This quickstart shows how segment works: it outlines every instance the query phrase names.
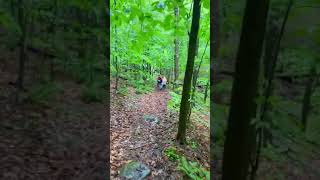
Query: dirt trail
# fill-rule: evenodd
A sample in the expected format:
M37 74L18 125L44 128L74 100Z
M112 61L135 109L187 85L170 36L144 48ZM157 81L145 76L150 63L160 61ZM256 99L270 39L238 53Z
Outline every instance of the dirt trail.
M148 166L151 170L151 174L147 179L179 179L179 174L170 166L172 166L171 162L166 159L162 152L167 145L171 142L175 135L173 126L176 126L176 122L172 122L173 120L170 116L167 110L167 103L170 98L168 91L156 91L151 93L138 96L131 90L128 96L123 97L115 96L112 97L111 108L111 179L120 179L118 173L121 168L127 161L132 160L140 161ZM151 115L158 118L160 124L153 124L144 120L144 115Z

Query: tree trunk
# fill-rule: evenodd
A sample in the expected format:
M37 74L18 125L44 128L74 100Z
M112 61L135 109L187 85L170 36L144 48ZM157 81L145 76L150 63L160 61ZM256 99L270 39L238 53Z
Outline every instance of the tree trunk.
M206 101L208 94L209 84L209 80L206 85L205 91L204 94L204 103L206 103Z
M214 163L217 162L213 160L215 151L214 153L213 147L214 149L213 133L212 131L214 126L213 122L214 122L212 118L214 113L213 110L214 98L213 100L214 90L214 83L216 80L216 74L217 72L216 63L219 62L220 37L220 7L220 0L213 0L213 11L210 18L213 20L213 26L210 26L210 31L214 33L213 34L210 38L210 45L213 49L210 53L210 57L212 57L212 59L210 63L210 81L208 81L204 99L206 100L207 96L207 92L210 83L210 136L210 166L212 167L216 167ZM215 175L213 171L210 171L210 176L214 178Z
M195 93L196 92L197 82L198 77L199 73L203 60L208 44L209 44L209 39L207 42L203 53L199 64L194 70L192 81L192 87L191 100L195 100L194 99ZM188 120L187 122L191 121L190 120L191 112L194 105L194 102L192 101L190 104L190 109L188 115Z
M106 65L107 63L106 70L106 84L108 84L106 88L106 101L107 99L106 108L106 114L105 118L108 119L110 119L110 106L111 102L110 91L110 83L111 85L110 76L110 28L106 28L106 44L105 49L106 47ZM106 23L100 23L106 27L110 27L110 0L107 0L106 3L107 7L106 8L106 12L102 14L107 14L107 18ZM106 132L105 131L106 135L105 141L106 145L109 145L110 143L110 133L107 131ZM106 162L110 162L110 148L107 148L106 152L106 156L105 160ZM110 168L106 168L107 173L106 171L105 177L110 177ZM106 130L108 130L110 129L110 121L107 121L106 126Z
M16 6L15 8L16 4L15 0L11 0L10 3L10 8L11 14L14 19L16 18Z
M118 58L119 57L115 56L115 61L116 77L115 89L116 91L118 90L119 76L120 72L119 74L119 65ZM117 27L115 24L114 28L115 30L114 29L115 33L115 38L117 38ZM117 52L117 39L115 39L115 52ZM116 0L114 0L115 11L116 9L117 11L116 4Z
M188 113L190 108L190 104L189 100L190 96L191 84L193 72L194 63L196 47L196 43L198 35L199 28L200 12L200 0L194 0L193 10L192 21L191 30L189 38L188 56L186 68L185 73L181 103L180 108L179 121L177 137L177 139L181 144L185 144L186 126L187 119L188 117Z
M266 122L272 127L273 127L271 119L268 115L268 111L271 111L272 107L269 101L269 99L273 92L273 81L279 54L281 40L283 36L286 24L291 8L293 4L293 0L290 0L284 17L278 37L275 39L271 40L270 44L266 44L269 46L274 46L274 48L270 47L266 50L270 50L270 56L268 53L265 58L270 58L269 60L267 59L264 60L265 71L264 74L266 81L264 89L264 93L263 95L265 99L261 106L260 121ZM256 173L259 167L259 162L262 145L267 147L267 143L272 141L272 135L270 129L262 128L257 129L256 135L258 140L257 144L255 157L254 162L252 165L251 175L250 179L253 180L255 179ZM270 36L274 36L274 32L270 31ZM274 27L273 30L276 30L276 27Z
M223 171L222 180L231 180L235 179L240 180L245 180L247 177L253 148L255 147L255 133L254 126L250 124L251 120L256 117L256 109L257 107L256 100L258 89L258 79L260 67L260 58L262 53L262 49L268 11L269 7L269 0L263 0L259 1L253 0L247 0L246 4L245 13L242 24L242 30L236 62L235 78L233 82L233 87L232 91L231 104L229 115L223 158Z
M268 32L268 36L266 36L266 55L264 59L264 75L266 82L264 89L265 91L263 95L265 98L265 100L262 106L261 116L260 119L267 122L271 125L270 119L266 120L264 119L267 115L267 111L271 111L272 108L270 103L268 99L272 95L273 89L273 81L279 54L280 46L280 45L284 32L287 21L293 2L294 1L290 0L284 17L278 37L274 38L275 35L277 30L277 25L272 23L273 19L270 19L271 23L269 24L271 25L270 32ZM263 132L263 136L264 146L266 146L267 142L271 142L272 136L271 132L268 131L268 129L264 129Z
M53 35L52 42L51 40L52 46L55 50L56 47L55 46L55 30L56 32L55 28L56 28L55 26L58 13L57 15L58 6L57 1L58 0L54 0L53 5L54 15L53 13L53 18L50 25L50 31ZM54 58L51 58L50 61L50 81L53 82L54 80L54 75L55 77L54 70Z
M174 61L174 74L173 89L177 86L175 85L178 79L179 75L179 45L180 47L179 39L176 37L174 41L175 48ZM176 21L176 27L177 29L177 25L179 21L179 8L177 7L176 6L174 10Z
M312 91L315 80L316 79L314 75L316 74L316 67L314 64L310 69L310 76L306 83L302 107L302 127L304 132L306 132L308 122L308 118L311 106L311 103Z
M16 102L20 101L19 100L19 94L24 87L24 83L25 65L25 61L27 57L26 50L26 23L24 14L24 8L23 6L24 4L22 0L19 0L18 3L18 23L20 27L21 31L22 34L21 34L19 42L20 46L19 59L19 65L17 83L17 87Z

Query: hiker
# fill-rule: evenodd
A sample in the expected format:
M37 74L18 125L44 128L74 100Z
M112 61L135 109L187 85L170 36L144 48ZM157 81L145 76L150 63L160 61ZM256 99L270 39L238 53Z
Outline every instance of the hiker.
M161 89L162 79L160 74L157 79L157 87Z
M164 75L162 78L161 88L159 89L165 89L166 87L167 80Z

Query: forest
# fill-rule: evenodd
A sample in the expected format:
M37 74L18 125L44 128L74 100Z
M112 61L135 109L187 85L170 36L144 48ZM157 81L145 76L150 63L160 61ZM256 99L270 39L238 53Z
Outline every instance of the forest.
M106 147L105 112L107 92L107 86L106 57L107 40L106 21L107 17L106 8L106 2L101 0L7 0L0 2L0 129L0 179L103 179L108 176L106 168Z
M210 0L199 1L201 0L172 1L140 0L134 1L112 0L110 4L111 13L110 27L111 111L110 129L111 137L111 152L110 156L111 174L111 179L126 178L138 179L142 178L155 179L179 179L183 177L195 179L210 179L209 152L210 96L209 92L210 58ZM157 78L161 78L166 85L163 89L157 85Z
M183 179L262 180L266 179L287 180L320 180L320 93L319 89L320 61L320 25L318 19L320 12L320 0L135 0L131 1L117 0L9 0L0 2L0 179Z
M310 179L314 180L319 179L320 156L319 151L320 144L319 87L320 58L319 53L320 27L316 17L320 16L319 1L311 0L304 1L292 0L248 1L225 0L216 3L217 9L213 9L213 41L217 42L211 47L215 53L213 57L214 71L212 97L211 130L213 138L212 150L213 158L212 175L219 179Z

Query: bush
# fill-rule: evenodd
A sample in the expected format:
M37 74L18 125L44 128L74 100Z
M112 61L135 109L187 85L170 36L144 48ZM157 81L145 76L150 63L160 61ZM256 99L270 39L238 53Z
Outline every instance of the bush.
M168 108L173 111L179 111L179 109L181 101L181 95L178 94L174 92L170 92L171 99L170 100L168 103Z
M51 101L55 96L55 95L61 91L62 91L62 89L58 84L49 82L45 82L33 87L30 91L27 96L27 101L29 101L32 103L42 105L47 105L49 101Z
M209 180L210 178L210 172L205 169L199 164L196 162L188 161L183 155L179 155L175 147L168 147L164 152L167 157L172 161L178 161L178 169L182 171L185 175L192 179L196 180L200 179L204 179Z
M175 161L179 159L180 157L178 153L177 152L175 147L170 147L164 150L166 151L164 151L165 155L172 161Z
M194 162L186 161L188 160L184 157L183 156L180 160L178 167L178 169L182 171L190 178L195 180L204 179L209 180L210 178L210 172L205 169L200 165L196 162Z
M84 102L88 103L95 102L103 102L106 95L106 91L98 86L96 85L90 85L83 89L81 98Z
M117 92L117 93L125 96L128 95L129 90L128 92L128 88L125 87L121 87Z

